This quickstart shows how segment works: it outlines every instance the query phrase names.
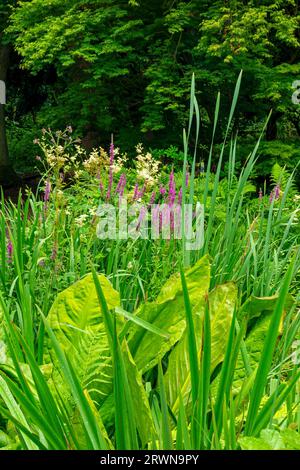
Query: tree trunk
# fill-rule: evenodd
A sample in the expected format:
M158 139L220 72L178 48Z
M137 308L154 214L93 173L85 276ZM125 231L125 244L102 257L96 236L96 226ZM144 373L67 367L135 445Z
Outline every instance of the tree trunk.
M5 126L5 116L4 105L0 103L0 185L7 184L16 178L16 176L13 170L9 160L9 156L7 142ZM6 82L7 73L9 64L9 57L10 53L9 46L0 44L0 81Z
M277 133L278 131L277 126L277 122L282 115L284 113L281 113L283 112L273 111L269 120L266 131L266 140L268 141L272 141L277 139Z

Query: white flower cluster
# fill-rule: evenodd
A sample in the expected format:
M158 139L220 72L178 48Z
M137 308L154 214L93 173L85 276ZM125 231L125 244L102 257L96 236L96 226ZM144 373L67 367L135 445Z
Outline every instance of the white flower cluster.
M109 159L108 155L102 147L98 149L94 148L89 155L89 158L84 161L83 165L86 171L92 175L97 176L101 167L106 166L109 164Z
M76 218L75 219L75 224L80 227L82 227L85 223L88 218L88 215L87 214L83 214L81 215Z
M159 174L159 168L160 162L159 162L153 158L150 152L145 153L143 147L143 146L140 142L136 147L137 156L136 159L137 178L145 182L147 186L153 186L157 181Z
M115 148L114 151L114 155L115 157L114 162L112 168L114 174L116 174L122 171L125 166L127 162L128 158L126 153L122 154L120 154L120 152L119 148Z
M65 166L65 165L69 158L69 154L65 153L65 150L63 146L60 145L56 147L49 147L45 148L45 154L46 160L48 164L51 168L55 167L59 169Z

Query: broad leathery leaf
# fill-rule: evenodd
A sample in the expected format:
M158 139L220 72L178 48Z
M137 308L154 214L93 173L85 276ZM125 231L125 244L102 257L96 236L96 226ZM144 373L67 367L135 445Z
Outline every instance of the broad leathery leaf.
M58 295L51 308L48 317L48 322L60 345L72 360L73 366L83 388L87 390L97 408L112 390L112 360L105 326L92 274L88 274L81 280L75 283ZM118 292L114 290L110 283L103 274L98 276L109 310L120 305L120 300ZM52 376L52 380L59 388L61 393L64 394L62 381L58 370L55 366Z
M265 429L261 433L259 438L249 437L244 437L239 439L239 444L243 450L300 450L300 436L298 432L294 430L290 429L286 429L279 431L275 430L271 430Z
M255 325L245 340L245 344L251 369L255 370L260 360L261 355L266 335L269 328L270 320L270 314L265 314L258 319ZM244 363L241 352L240 351L237 361L235 371L233 384L233 388L236 393L241 389L243 382L246 376L246 373Z
M92 275L93 274L89 274L82 279L78 281L62 292L58 294L51 308L47 318L50 326L61 346L67 350L71 347L75 347L79 345L79 339L82 335L89 327L93 328L103 323L102 314L97 295ZM98 275L99 279L109 310L121 305L119 294L112 286L104 275Z
M17 402L10 390L8 385L5 380L1 375L0 378L0 395L8 410L12 417L19 421L23 426L31 431L31 428L27 421L25 416L22 411L20 406ZM26 434L21 431L20 432L23 438L25 444L28 450L37 450L37 447Z
M149 404L148 398L143 384L142 377L136 366L125 340L122 341L122 352L133 402L135 415L135 420L137 424L139 434L143 444L149 443L149 435L155 435L155 430L152 415ZM114 424L114 407L115 407L113 394L109 394L101 406L101 416L107 428L111 428Z
M149 440L149 436L154 436L155 430L151 411L147 395L143 384L142 377L132 357L126 341L124 339L122 346L122 352L125 364L129 385L131 392L134 407L135 419L140 437L144 446Z
M242 450L273 450L270 444L265 441L261 438L257 438L252 436L250 437L244 437L240 438L238 442Z
M233 314L237 300L237 287L232 283L222 285L218 286L208 294L209 302L209 310L211 326L211 372L223 360L224 356ZM175 415L178 411L180 395L185 405L190 394L191 387L189 366L188 343L187 333L185 332L182 338L172 351L169 357L168 368L165 377L165 383L168 401ZM197 348L201 355L202 343L203 323L205 303L205 295L203 295L198 304L193 310L193 317L195 328Z
M84 394L89 404L96 419L102 435L107 445L108 450L109 449L113 449L113 447L112 443L109 438L101 417L100 414L90 396L87 390L86 391L85 389Z
M234 311L236 306L238 293L237 288L234 283L226 283L226 284L218 286L209 294L209 307L211 322L211 371L213 371L217 365L223 361L224 356L231 324Z
M269 297L257 297L253 296L249 297L246 301L241 307L239 313L239 317L247 316L248 320L258 317L264 312L270 312L274 311L278 297L278 295L274 295ZM286 308L289 309L293 305L294 301L293 297L291 295L287 295Z
M284 442L281 435L277 430L266 429L261 432L259 439L251 436L247 437L243 437L239 439L239 443L243 451L244 450L284 450L285 448Z
M154 302L143 304L136 313L139 317L157 327L169 335L169 338L163 338L136 325L132 327L128 342L132 354L139 371L143 373L155 366L170 349L179 341L183 334L186 326L184 302L181 282L179 274L174 274L167 282ZM203 303L204 294L208 292L210 280L210 266L208 256L204 256L193 267L185 272L185 276L192 308L198 307L201 310L199 303Z
M300 450L300 436L299 432L296 431L291 429L286 429L282 431L281 432L281 436L284 443L286 449L291 450Z
M251 296L241 307L239 316L247 316L249 321L254 319L254 324L251 328L245 340L245 344L251 368L255 370L259 363L263 347L271 319L272 314L275 308L278 299L278 295L267 297L257 297ZM241 353L240 352L237 362L234 379L234 388L236 392L241 388L246 373ZM291 308L295 301L292 295L288 294L286 299L285 308L287 311ZM279 329L281 334L283 327L284 315L283 313Z
M71 359L86 395L95 406L105 426L113 424L114 418L112 362L112 357L102 313L92 275L90 274L58 295L48 315L48 321L62 347L66 350ZM140 437L144 441L149 430L154 430L150 408L140 375L124 340L122 350L129 382L137 415L136 420L138 424ZM99 280L108 308L113 309L120 305L119 294L114 290L109 282L103 275L98 275ZM62 391L63 385L59 371L53 371L52 376L53 383ZM118 324L123 324L123 319L117 315ZM75 414L72 421L76 424Z

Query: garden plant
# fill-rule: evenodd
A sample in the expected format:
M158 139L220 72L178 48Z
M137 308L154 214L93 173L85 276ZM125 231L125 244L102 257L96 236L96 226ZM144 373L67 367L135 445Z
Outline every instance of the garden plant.
M234 131L234 118L242 86L241 72L233 92L229 115L224 119L222 112L222 94L217 94L208 155L205 160L198 156L201 139L201 115L196 95L194 75L191 84L189 122L183 136L183 151L168 165L141 144L137 144L134 159L117 148L113 135L109 147L86 150L70 126L61 132L45 128L35 141L37 166L41 175L37 190L22 191L16 201L1 197L0 219L0 450L11 450L300 450L300 316L300 249L300 195L295 180L297 167L291 170L277 164L272 167L270 181L257 188L257 167L260 163L260 145L272 115L267 116L260 130L260 136L239 168L239 137ZM159 237L140 237L145 215L142 208L163 205L183 213L185 203L195 208L198 201L204 211L202 244L188 251L185 234L175 237L174 220L171 216L169 237L162 237L163 221L157 214ZM141 209L136 224L136 237L101 236L99 226L103 204L117 207L125 196L129 205L138 204ZM215 145L215 138L225 119L223 145ZM198 219L196 211L191 215L194 229Z

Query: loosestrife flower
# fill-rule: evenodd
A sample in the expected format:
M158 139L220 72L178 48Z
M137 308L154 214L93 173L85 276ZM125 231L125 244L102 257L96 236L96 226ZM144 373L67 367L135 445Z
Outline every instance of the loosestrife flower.
M175 181L173 168L170 174L169 182L169 186L168 200L170 208L173 204L174 204L176 196L176 186Z
M271 202L272 204L273 200L278 200L280 196L280 186L278 185L276 185L274 189L274 190L271 191L270 196L270 204Z
M157 235L162 232L162 211L160 211L160 207L159 205L155 205L152 211L152 227L155 228Z
M182 187L181 187L178 194L178 204L181 205L182 203Z
M275 190L275 198L276 200L279 199L280 195L280 186L278 185L276 185Z
M259 194L259 200L262 200L263 196L263 193L261 188L260 187Z
M56 258L58 253L57 254L58 249L57 251L57 246L55 245L54 244L51 255L51 260L54 261L55 261Z
M125 173L122 173L119 180L116 190L116 194L119 194L120 198L121 197L123 196L126 184L126 177Z
M154 190L151 195L150 201L149 203L150 205L154 204L156 195L156 193Z
M13 246L11 240L9 240L7 246L8 263L11 263L12 261L13 250Z
M159 191L162 196L164 196L166 193L166 189L162 186L161 185Z
M147 208L143 205L141 208L138 220L138 223L136 228L137 232L140 228L147 214Z
M170 215L170 227L172 234L174 231L174 212L173 208L176 197L176 186L175 182L174 173L173 169L171 170L169 181L169 188L168 199L169 207L171 208Z
M101 177L100 170L98 170L97 174L97 178L99 182L99 187L101 194L104 188Z
M47 213L49 198L50 200L51 188L51 183L49 179L46 182L45 190L44 195L44 210L45 214Z
M188 187L189 183L189 173L187 170L185 177L185 186Z
M138 195L138 199L142 198L143 197L146 190L146 184L144 184L144 185L141 190L142 191L139 191Z
M133 200L137 200L138 198L139 190L139 186L137 182L135 185L134 191Z
M49 200L51 191L51 183L49 179L48 179L46 183L46 185L44 195L44 201L46 204Z

